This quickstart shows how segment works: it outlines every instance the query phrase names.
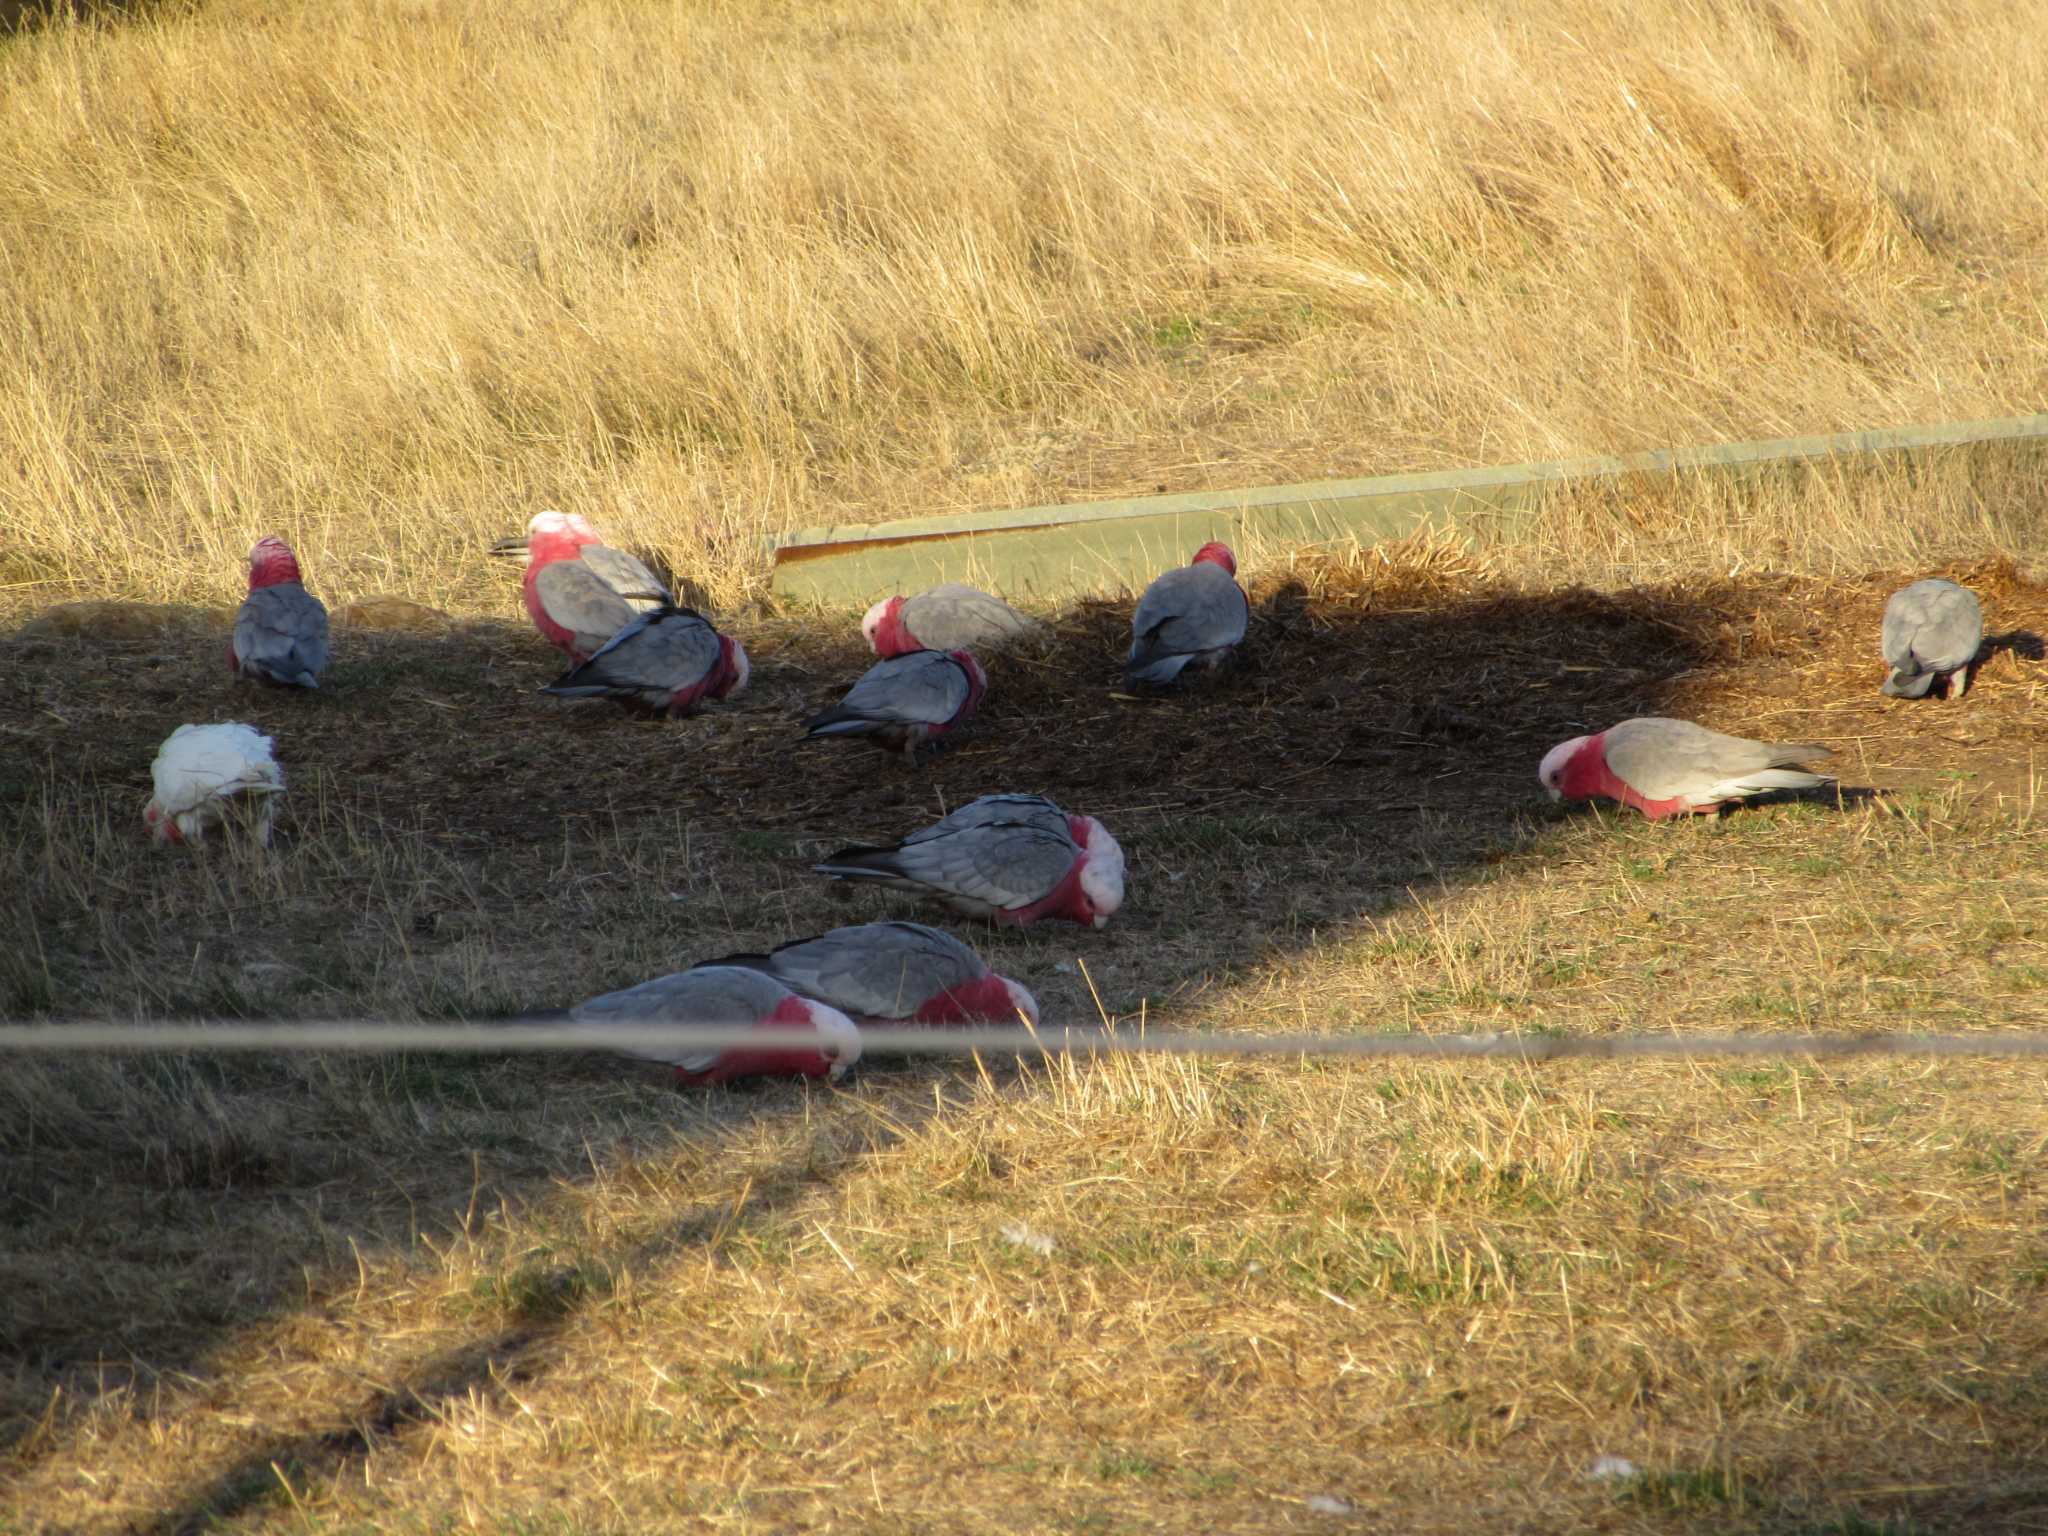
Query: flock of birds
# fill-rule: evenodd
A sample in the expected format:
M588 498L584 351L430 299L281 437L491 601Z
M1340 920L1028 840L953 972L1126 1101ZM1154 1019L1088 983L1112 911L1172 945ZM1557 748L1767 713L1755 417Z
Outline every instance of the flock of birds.
M589 1025L741 1026L764 1033L762 1044L654 1054L688 1084L776 1074L836 1078L860 1057L860 1024L1038 1023L1037 1003L1020 983L994 973L966 942L927 924L888 920L844 927L764 953L730 956L576 1004L566 1016ZM572 663L543 693L570 699L607 698L630 710L679 717L745 689L751 672L744 647L687 606L639 559L607 544L583 517L546 510L529 523L522 594L534 627ZM1009 926L1056 918L1100 928L1124 903L1124 852L1098 819L1070 814L1038 794L988 794L892 844L846 848L814 866L819 873L930 896L975 919ZM876 603L862 623L876 660L836 705L804 722L807 738L861 737L912 756L971 719L988 687L976 655L1031 637L1042 626L992 595L954 583ZM1678 719L1645 716L1560 743L1543 756L1537 775L1553 800L1609 798L1654 819L1708 812L1769 792L1811 790L1834 781L1803 766L1832 755L1826 747L1742 739ZM159 749L144 818L159 842L202 842L212 829L240 828L266 844L285 780L269 738L240 722L179 726ZM1131 687L1165 688L1228 662L1246 636L1251 610L1229 547L1211 542L1151 583L1135 607L1124 678ZM286 688L316 689L331 657L328 616L283 540L266 536L251 550L248 594L236 617L228 657L234 677ZM1892 595L1881 628L1885 695L1960 697L1982 646L1983 616L1977 596L1953 582L1929 578ZM774 1044L777 1029L806 1031L804 1046Z

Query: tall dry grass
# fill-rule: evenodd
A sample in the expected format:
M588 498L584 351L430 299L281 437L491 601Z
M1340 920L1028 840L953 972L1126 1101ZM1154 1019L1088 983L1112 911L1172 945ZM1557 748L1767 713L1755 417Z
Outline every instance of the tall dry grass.
M297 538L327 591L393 590L470 609L504 603L480 550L543 503L587 511L622 538L659 546L731 599L758 577L760 534L788 525L1144 490L1427 467L2009 412L2043 399L2048 61L2026 9L1979 0L1856 0L1824 8L1740 0L1363 7L1254 0L1060 0L997 9L951 0L773 6L414 3L303 7L224 0L120 26L54 26L0 48L0 528L0 582L183 599L225 599L249 539L272 528ZM1911 531L1924 544L1983 531L1944 513Z

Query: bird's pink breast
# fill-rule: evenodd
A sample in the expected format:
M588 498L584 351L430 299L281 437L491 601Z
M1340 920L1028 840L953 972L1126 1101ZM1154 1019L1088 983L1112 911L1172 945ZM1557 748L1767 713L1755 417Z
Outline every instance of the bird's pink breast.
M922 1004L913 1015L914 1022L937 1025L976 1022L1013 1022L1017 1010L1001 977L991 974L939 993Z
M694 1073L677 1068L677 1081L692 1084L717 1084L752 1076L800 1076L819 1079L828 1075L833 1063L816 1047L777 1050L748 1046L727 1048L708 1069ZM793 994L783 999L771 1013L757 1022L757 1028L764 1030L779 1028L811 1030L816 1027L809 1002Z
M1561 791L1568 799L1583 799L1601 796L1636 809L1653 821L1708 807L1691 807L1682 796L1658 800L1648 799L1613 771L1606 758L1604 732L1589 739L1569 761L1562 777Z

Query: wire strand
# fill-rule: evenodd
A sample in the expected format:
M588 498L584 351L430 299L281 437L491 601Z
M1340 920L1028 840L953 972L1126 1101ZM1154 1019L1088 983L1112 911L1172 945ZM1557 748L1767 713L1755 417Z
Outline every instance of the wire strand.
M1650 1034L1467 1033L1439 1035L1342 1033L1241 1034L1131 1028L994 1026L928 1027L882 1025L859 1030L862 1056L1082 1055L1285 1056L1363 1059L1509 1059L1527 1060L1732 1057L2048 1057L2048 1034L2023 1031ZM70 1055L91 1053L266 1052L517 1054L609 1051L638 1055L694 1056L732 1046L797 1051L836 1048L834 1039L809 1029L687 1025L585 1025L558 1021L451 1024L328 1019L298 1023L212 1023L208 1022L0 1024L0 1055Z

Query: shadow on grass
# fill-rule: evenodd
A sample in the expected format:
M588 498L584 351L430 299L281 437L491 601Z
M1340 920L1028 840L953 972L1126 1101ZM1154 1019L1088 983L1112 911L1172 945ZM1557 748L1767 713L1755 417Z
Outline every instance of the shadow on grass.
M535 697L559 659L523 628L486 622L427 636L341 631L331 685L315 697L232 685L219 664L219 629L202 621L116 642L0 635L0 727L15 748L0 772L0 873L24 902L32 940L0 967L0 1015L321 1017L386 1009L470 1017L554 1006L712 956L881 915L876 905L814 879L807 864L824 846L900 834L978 793L1031 789L1109 822L1131 857L1131 901L1108 930L972 934L997 964L1068 1015L1137 1010L1189 976L1261 963L1315 931L1406 906L1414 889L1460 885L1524 845L1529 814L1548 811L1534 769L1550 744L1632 715L1677 712L1705 674L1789 645L1811 613L1781 584L1530 595L1422 574L1310 591L1296 583L1253 592L1258 623L1242 664L1210 685L1143 700L1120 692L1129 604L1086 602L1063 617L1042 649L990 660L989 701L961 746L918 768L833 744L800 748L800 721L868 663L851 623L739 625L756 660L751 691L695 720L657 724ZM122 1066L95 1091L49 1067L44 1116L20 1096L0 1123L0 1208L16 1259L0 1261L0 1286L25 1301L0 1322L0 1353L19 1363L0 1437L34 1459L60 1440L36 1427L55 1388L75 1415L99 1393L201 1372L223 1343L373 1255L407 1250L428 1213L475 1201L462 1139L428 1129L436 1115L489 1139L488 1195L518 1200L551 1187L583 1158L577 1127L545 1124L553 1063L398 1063L355 1079L318 1064ZM416 1360L398 1384L306 1431L267 1439L147 1528L194 1530L266 1494L278 1467L335 1469L454 1398L546 1369L551 1343L591 1294L574 1269L559 1284L540 1274L518 1318ZM274 861L168 854L147 846L138 815L156 745L177 723L243 718L274 735L294 789ZM94 1267L121 1226L145 1256L113 1312L90 1285L67 1304L65 1270ZM732 1213L692 1213L627 1253L594 1256L601 1273L702 1247ZM703 1133L711 1119L607 1105L641 1138ZM268 1126L179 1117L209 1097L267 1103ZM792 1112L802 1089L717 1099L740 1118ZM1084 984L1051 958L1069 951L1094 966ZM749 1219L807 1186L792 1176ZM313 979L305 986L268 981L277 965ZM201 1239L225 1220L241 1248ZM109 1125L98 1157L89 1125Z

